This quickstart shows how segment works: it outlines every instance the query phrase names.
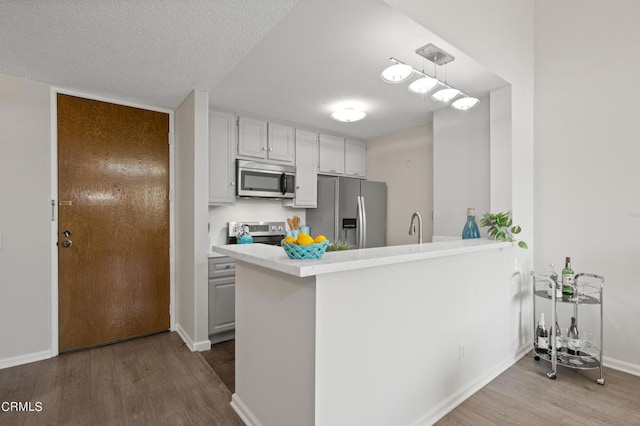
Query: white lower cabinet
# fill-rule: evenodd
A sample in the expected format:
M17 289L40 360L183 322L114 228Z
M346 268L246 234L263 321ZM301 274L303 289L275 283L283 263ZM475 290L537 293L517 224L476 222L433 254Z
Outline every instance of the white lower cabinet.
M235 263L230 257L217 257L209 259L209 279L208 283L209 289L209 333L211 343L216 343L235 338Z

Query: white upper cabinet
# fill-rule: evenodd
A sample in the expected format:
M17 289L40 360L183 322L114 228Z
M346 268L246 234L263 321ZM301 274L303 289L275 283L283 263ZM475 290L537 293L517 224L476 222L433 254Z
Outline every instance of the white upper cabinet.
M267 122L260 120L243 116L238 116L238 156L256 159L265 159L267 154Z
M209 204L230 204L235 203L235 166L236 124L235 114L216 111L210 111L209 116Z
M354 140L346 139L345 144L345 175L361 178L366 178L367 168L367 161L366 142Z
M319 145L319 171L323 173L334 174L344 174L345 168L345 157L344 153L345 145L345 138L329 135L320 134Z
M295 196L292 207L313 208L317 207L317 183L318 161L318 134L303 130L295 129L295 141L296 145L295 149L296 167L296 185Z
M294 131L293 127L277 123L269 122L241 115L238 119L238 158L255 159L272 161L277 163L294 164L295 158L295 150Z
M277 123L269 122L268 127L267 152L267 159L285 162L285 163L294 164L295 147L294 134L294 128L292 127Z

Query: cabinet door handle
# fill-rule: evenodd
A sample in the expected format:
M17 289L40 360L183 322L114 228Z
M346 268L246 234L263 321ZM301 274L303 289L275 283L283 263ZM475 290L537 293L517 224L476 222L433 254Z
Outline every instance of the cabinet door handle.
M271 152L273 151L273 148L268 148L268 151Z
M235 182L233 180L230 184L231 186L235 186Z
M267 150L267 147L262 147L262 150L265 151Z

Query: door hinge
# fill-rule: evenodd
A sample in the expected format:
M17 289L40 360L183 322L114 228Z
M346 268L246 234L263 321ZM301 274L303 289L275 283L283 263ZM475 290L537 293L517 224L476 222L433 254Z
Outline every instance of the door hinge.
M173 141L173 132L169 132L168 135L168 145L172 145Z
M53 198L51 201L51 221L54 222L55 220L55 201Z

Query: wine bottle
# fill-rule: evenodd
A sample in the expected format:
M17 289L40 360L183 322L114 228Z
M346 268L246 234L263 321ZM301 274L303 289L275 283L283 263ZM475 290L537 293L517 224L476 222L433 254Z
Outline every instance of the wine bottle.
M568 352L573 355L578 355L579 351L578 349L581 345L578 328L577 327L576 318L572 316L571 320L571 324L568 333Z
M565 267L562 271L562 290L563 296L569 297L573 297L574 273L571 267L571 261L570 257L566 257L565 262Z
M462 235L462 239L467 239L480 238L479 229L475 220L475 208L467 208L467 221L463 229Z
M536 330L536 340L535 351L538 353L547 353L549 348L549 334L546 328L544 318L544 313L541 313L540 320L537 325Z
M557 351L561 351L562 347L562 340L561 331L557 321L556 321L555 325L556 329L555 328L556 335L555 342Z

